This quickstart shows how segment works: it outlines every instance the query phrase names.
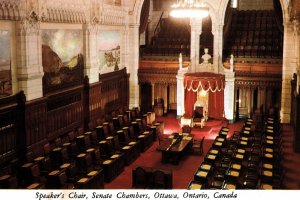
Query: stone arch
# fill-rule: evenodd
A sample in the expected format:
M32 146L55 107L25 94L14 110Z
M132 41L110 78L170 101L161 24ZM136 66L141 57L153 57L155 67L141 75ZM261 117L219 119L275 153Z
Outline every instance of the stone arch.
M141 11L143 6L144 0L138 0L136 4L134 5L135 19L134 23L140 24L140 19Z
M206 0L206 1L203 2L208 6L209 10L209 14L211 18L212 24L212 32L214 35L214 30L216 25L219 24L219 17L214 7L210 2Z

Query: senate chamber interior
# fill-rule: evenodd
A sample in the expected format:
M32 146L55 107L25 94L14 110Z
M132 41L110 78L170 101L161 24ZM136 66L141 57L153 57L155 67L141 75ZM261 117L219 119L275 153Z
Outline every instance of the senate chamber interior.
M0 189L170 189L205 190L250 189L265 190L276 189L295 190L300 189L300 80L300 2L295 0L81 0L0 0Z

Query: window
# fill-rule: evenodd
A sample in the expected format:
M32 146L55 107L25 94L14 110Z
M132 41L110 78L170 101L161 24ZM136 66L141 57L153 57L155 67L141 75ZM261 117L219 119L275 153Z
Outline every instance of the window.
M238 6L238 0L231 0L231 7L233 8L237 8Z

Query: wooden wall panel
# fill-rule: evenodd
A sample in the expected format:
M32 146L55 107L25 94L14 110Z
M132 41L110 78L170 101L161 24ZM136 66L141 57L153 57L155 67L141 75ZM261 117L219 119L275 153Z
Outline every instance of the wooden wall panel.
M86 85L86 90L88 91L87 95L89 96L87 103L88 103L88 107L89 113L87 117L86 123L91 122L95 125L97 118L104 116L104 114L110 113L116 111L125 107L128 108L129 102L129 75L126 71L126 68L118 71L105 74L99 76L99 83L94 83L90 85Z
M79 86L66 91L64 91L48 96L47 103L47 122L48 120L47 127L48 134L47 136L48 140L54 139L68 132L80 127L83 127L83 119L84 121L83 112L83 86Z
M123 69L115 72L104 74L99 76L99 80L101 83L101 106L102 110L106 113L110 113L111 112L127 106L128 108L129 102L129 76L126 72L126 68Z
M26 102L25 111L25 123L26 135L27 135L26 139L27 147L34 148L39 144L46 141L47 137L47 131L46 127L47 123L47 103L46 98L42 98L32 101Z
M20 135L20 127L23 127L21 114L23 106L19 106L25 102L21 100L24 99L24 93L19 93L21 94L14 95L6 98L0 99L0 156L0 169L7 163L19 154L23 149L24 145L20 144L21 141L17 140L17 136Z
M85 108L89 110L89 112L86 117L88 118L85 123L89 123L91 121L95 124L98 117L99 117L103 114L102 111L101 95L102 97L101 90L101 83L99 82L95 83L94 83L89 86L89 91L87 95L89 96L87 108Z
M50 142L59 137L63 136L69 132L75 130L80 127L84 127L87 132L87 125L91 120L95 120L103 114L112 112L121 109L128 109L129 101L129 75L125 69L119 71L99 76L100 81L90 85L87 80L85 84L81 84L67 88L62 88L48 93L42 98L26 102L26 97L22 91L20 94L0 99L0 171L5 164L7 166L12 159L17 158L23 163L26 162L26 156L32 152L40 154L43 148L43 144Z

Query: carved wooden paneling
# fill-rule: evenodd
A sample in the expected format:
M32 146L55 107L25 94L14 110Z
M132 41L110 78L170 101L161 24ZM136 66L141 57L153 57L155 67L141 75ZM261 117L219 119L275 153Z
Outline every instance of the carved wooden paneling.
M293 74L293 78L291 81L291 115L290 113L291 121L291 125L293 125L294 131L294 147L295 151L299 153L300 151L300 94L297 92L297 75L296 73ZM300 86L298 86L299 87L298 89L300 89Z
M101 97L102 96L101 91L101 82L97 82L90 85L89 86L89 93L87 94L89 97L88 108L89 112L87 117L89 118L85 121L88 121L85 123L91 122L89 121L95 122L98 117L102 114L102 110Z
M14 158L22 148L22 145L19 145L17 138L17 135L18 137L20 131L20 127L22 126L21 122L22 116L21 118L20 99L20 94L16 94L18 95L11 96L6 98L0 99L0 167Z
M257 76L272 75L281 75L282 73L282 64L268 63L250 63L244 62L246 63L235 63L234 66L234 72L235 70L236 74L245 75L253 74ZM230 64L227 62L225 62L224 65L225 68L228 69L230 68Z
M141 91L142 89L145 94L146 90L142 87L147 87L147 83L151 85L151 90L149 94L146 94L147 98L149 98L148 101L152 100L159 98L163 98L164 102L165 112L170 109L176 109L177 101L176 97L177 91L177 79L176 77L179 69L179 65L178 61L168 61L148 60L144 60L140 62L138 73L138 77ZM141 110L146 111L151 111L151 106L155 102L147 102L146 98L141 96L140 99L141 105ZM187 67L189 64L188 60L183 63L183 67Z
M291 0L290 5L290 14L292 19L295 19L300 20L300 4L298 0Z
M128 108L129 100L129 75L124 69L119 71L101 75L98 83L74 86L50 92L42 98L26 102L24 93L0 99L0 167L6 165L8 162L17 157L23 162L25 160L27 152L33 151L39 153L41 152L44 143L49 142L73 130L84 126L84 119L87 118L86 122L97 119L102 113L109 113L124 107ZM88 103L86 107L85 103Z
M168 61L148 60L142 60L141 62L140 60L138 72L139 83L158 83L171 84L175 84L177 83L176 76L179 68L177 67L179 66L178 61ZM184 62L183 65L184 67L188 66L189 62Z
M297 119L296 120L297 116L297 113L295 111L297 104L296 98L297 94L297 74L294 73L293 75L293 79L291 81L291 110L290 117L291 125L293 125L294 126Z
M99 81L101 82L100 89L101 92L100 105L102 112L109 113L129 105L129 76L126 72L126 71L125 67L124 69L118 71L105 74L99 76Z
M294 130L294 148L297 153L300 153L300 94L298 94L294 97L296 102L295 106L296 105L294 109L295 109L295 121L294 125L295 123Z
M25 111L25 126L27 138L26 140L27 146L27 148L36 148L41 143L46 141L47 137L47 131L46 127L47 123L47 99L45 98L41 98L36 100L26 102Z
M237 74L236 78L235 83L236 88L264 88L269 87L281 89L281 84L282 80L281 76L275 76L277 75L270 76L264 75L266 76L249 75L243 74L245 75Z
M66 91L62 91L58 93L53 94L47 97L47 118L48 124L47 122L48 140L56 138L62 135L79 127L83 127L83 86L77 86L79 87L72 88Z

